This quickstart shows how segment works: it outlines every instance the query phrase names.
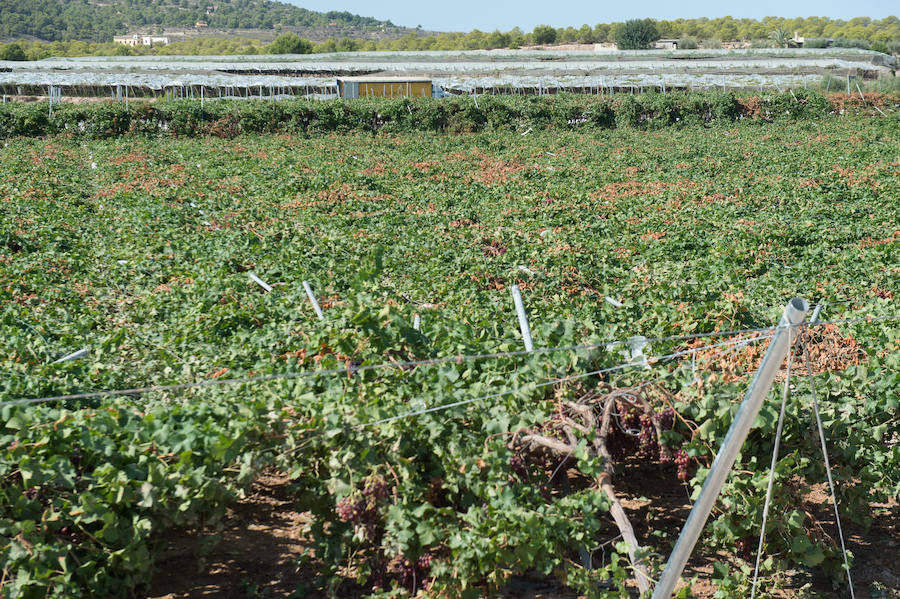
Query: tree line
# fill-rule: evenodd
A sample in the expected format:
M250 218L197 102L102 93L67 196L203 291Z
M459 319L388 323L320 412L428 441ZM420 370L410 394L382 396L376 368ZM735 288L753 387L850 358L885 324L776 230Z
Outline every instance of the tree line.
M271 54L375 51L460 50L514 48L536 45L617 42L620 48L649 47L658 38L678 39L680 48L720 47L723 41L745 40L755 47L789 46L794 32L807 39L806 47L824 47L828 38L834 46L858 47L900 54L900 19L891 15L881 20L859 17L847 21L822 17L794 18L734 19L730 17L712 19L644 20L560 28L541 25L526 33L517 28L508 31L426 34L420 31L411 32L399 39L363 40L344 37L315 42L304 39L293 33L284 33L269 45L257 39L235 36L227 38L193 37L164 46L130 48L119 44L64 41L50 43L18 42L15 49L0 46L0 59L13 53L20 59L37 59L54 56L115 55L212 55ZM233 0L246 3L252 0Z

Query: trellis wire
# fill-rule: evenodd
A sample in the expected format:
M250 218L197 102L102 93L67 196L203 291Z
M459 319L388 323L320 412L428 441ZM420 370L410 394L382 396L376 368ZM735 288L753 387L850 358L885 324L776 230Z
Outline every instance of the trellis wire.
M630 361L613 366L575 375L571 375L539 383L530 383L513 389L432 407L412 411L399 415L383 419L359 426L363 427L379 425L414 416L441 411L455 407L517 393L523 391L531 385L531 390L556 384L580 379L625 369L634 366ZM655 362L673 359L682 356L687 355L700 350L746 342L745 338L710 345L700 348L691 349L651 358ZM771 335L757 337L753 340L770 339Z
M218 378L186 383L150 386L135 388L97 391L37 398L13 400L0 402L0 407L11 405L24 405L81 399L87 399L111 396L136 395L158 391L178 391L202 387L252 383L286 379L291 379L360 372L384 369L400 369L421 366L430 366L448 363L459 363L475 360L525 356L531 354L600 349L605 349L608 344L592 344L550 348L541 348L530 351L516 351L454 356L415 361L395 362L320 370L315 370L225 379ZM685 355L705 348L694 348L681 352ZM655 361L668 356L649 358ZM742 342L733 340L725 343L730 344ZM716 344L705 347L715 347L722 344ZM626 366L634 366L630 362Z
M771 501L782 432L787 399L790 392L790 382L793 353L793 347L788 356L787 370L778 421L776 429L772 460L769 473L769 477L763 511L759 541L755 563L751 594L751 599L755 598L758 580L758 575L764 543L768 513ZM831 498L833 504L840 543L850 591L851 599L855 599L855 595L839 513L824 432L821 421L810 359L807 344L801 337L797 337L802 347L806 363L818 433L821 444ZM809 323L814 326L818 321L818 316L823 307L821 303L816 306Z
M615 340L602 343L573 345L549 348L537 348L530 352L521 350L516 351L461 355L412 361L394 362L319 370L302 371L290 373L279 373L247 377L209 379L194 382L121 389L116 389L25 399L11 400L0 402L0 407L12 405L26 405L58 401L95 398L109 396L136 395L157 391L176 391L203 387L250 383L284 379L290 379L388 369L398 369L486 359L491 359L568 351L605 349L610 345L624 344L627 340ZM765 327L661 337L647 339L648 342L661 342L772 331L775 327ZM900 315L878 317L870 317L816 322L805 326L821 326L827 324L844 324L893 320L900 320ZM696 351L703 348L696 348L687 352Z
M762 520L751 592L751 599L755 599L759 569L764 543L767 519L774 485L775 471L778 458L787 400L790 393L790 385L791 369L793 360L794 342L792 338L793 330L788 330L789 339L788 346L788 359L780 409L775 435L773 452L762 516Z
M834 510L840 543L843 555L844 565L847 574L850 591L851 599L855 599L855 595L850 570L846 547L842 529L835 491L833 479L823 426L821 421L811 362L807 345L804 341L802 345L813 402L813 407L820 441L822 450L830 494Z

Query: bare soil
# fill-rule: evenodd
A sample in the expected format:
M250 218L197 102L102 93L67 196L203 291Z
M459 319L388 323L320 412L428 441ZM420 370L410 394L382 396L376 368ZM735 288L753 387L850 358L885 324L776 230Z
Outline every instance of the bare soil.
M162 555L157 561L157 570L145 599L241 598L252 597L282 598L303 596L317 599L325 596L319 592L297 593L298 587L308 588L319 573L315 565L307 561L298 567L299 559L310 544L307 533L308 515L296 509L286 475L270 472L259 477L245 497L228 511L218 542L212 545L216 531L180 531L168 534ZM616 487L638 537L658 546L672 546L691 506L688 487L674 483L674 477L658 465L629 464L626 473L616 479ZM900 510L895 502L878 507L879 513L869 531L851 522L844 522L845 537L855 557L853 571L857 599L895 599L900 597ZM792 570L781 574L774 594L784 598L839 598L848 595L845 588L833 589L827 579ZM545 576L527 574L513 578L498 599L575 599L578 595ZM699 599L712 599L716 590L710 580L713 562L720 561L738 567L741 562L734 555L722 554L692 558L685 571L685 578L698 577L691 589ZM835 533L834 518L824 485L818 485L806 498L804 507L825 530ZM349 581L338 591L341 597L359 597L363 591ZM605 561L608 547L592 555L595 565ZM198 551L198 542L213 546L205 553ZM654 530L665 535L661 540L649 535ZM610 525L611 538L616 529Z
M289 597L299 585L310 582L318 572L298 568L297 562L306 547L304 528L308 521L307 515L296 510L287 489L289 480L287 476L269 472L258 478L244 498L228 511L219 542L204 556L198 550L198 540L211 537L216 531L180 531L167 537L162 556L157 561L157 569L147 599L215 598Z

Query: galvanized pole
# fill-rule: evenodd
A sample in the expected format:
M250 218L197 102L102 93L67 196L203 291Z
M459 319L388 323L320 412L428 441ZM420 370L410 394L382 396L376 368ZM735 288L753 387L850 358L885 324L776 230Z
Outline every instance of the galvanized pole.
M533 344L529 325L518 285L513 285L511 288L512 295L519 322L521 333L522 334L526 351L530 352L533 351Z
M267 292L272 292L273 288L265 282L253 272L249 270L248 276L251 280L255 282Z
M89 353L87 348L83 348L67 355L51 363L56 364L79 359L85 356Z
M319 320L324 320L324 315L315 297L311 287L307 281L303 281L302 283L307 295L310 302Z
M692 509L653 594L651 599L668 599L672 594L688 559L700 535L720 491L772 385L775 377L788 351L791 337L787 328L802 323L809 309L808 303L801 298L793 298L787 305L765 355L748 389L735 418L710 469L699 496Z

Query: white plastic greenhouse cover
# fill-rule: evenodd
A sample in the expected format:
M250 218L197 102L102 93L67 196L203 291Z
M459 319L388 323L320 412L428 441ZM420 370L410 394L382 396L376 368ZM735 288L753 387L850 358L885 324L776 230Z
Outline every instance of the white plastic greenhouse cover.
M129 85L159 90L171 86L203 85L211 87L321 87L335 84L335 79L323 72L338 71L428 73L441 87L460 90L495 87L699 86L726 85L732 87L795 85L818 80L820 76L802 72L787 74L784 70L827 69L840 73L855 69L873 70L885 56L875 52L854 49L761 50L641 51L605 52L572 51L562 52L504 50L453 52L366 52L339 54L274 56L169 56L57 58L22 62L0 61L0 84L73 86L84 85ZM323 76L287 76L277 71L322 72ZM779 74L764 74L774 70L783 72ZM710 73L728 71L727 75Z

